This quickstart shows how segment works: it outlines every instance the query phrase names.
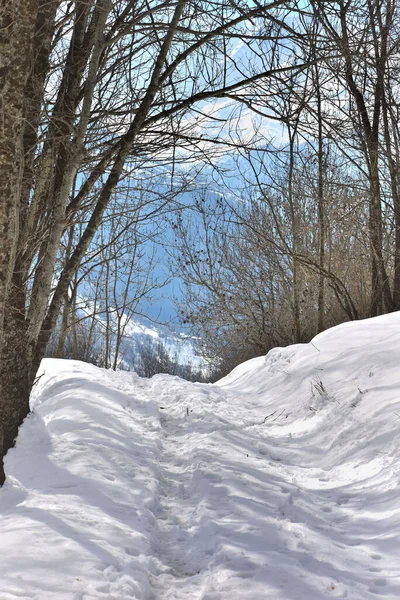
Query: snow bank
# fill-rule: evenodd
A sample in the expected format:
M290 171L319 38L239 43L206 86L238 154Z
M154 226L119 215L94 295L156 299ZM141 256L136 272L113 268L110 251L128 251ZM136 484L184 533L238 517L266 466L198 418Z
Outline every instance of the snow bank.
M400 599L400 313L364 321L345 324L318 335L311 344L274 349L266 356L242 364L216 385L192 384L163 374L146 381L128 373L114 373L79 363L53 360L43 361L44 374L32 396L33 412L22 427L17 446L7 456L8 481L0 492L0 599L69 600L145 600L324 600L330 598L365 600L381 597L391 600Z
M137 399L132 394L134 388L141 388L136 376L124 373L115 374L78 362L46 360L43 366L44 375L32 397L33 412L26 420L19 435L17 447L8 453L6 462L7 482L0 494L0 598L54 599L141 598L150 597L149 558L153 553L150 533L154 528L153 506L158 478L159 444L159 420L155 402Z

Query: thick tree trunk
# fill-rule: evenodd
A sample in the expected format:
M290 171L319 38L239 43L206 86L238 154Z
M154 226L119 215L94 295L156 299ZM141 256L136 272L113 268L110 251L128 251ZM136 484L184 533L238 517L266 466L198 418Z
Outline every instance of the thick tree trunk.
M9 296L7 309L5 314L3 346L1 355L0 376L2 399L0 410L0 423L3 434L0 463L0 484L4 483L3 457L13 445L18 432L19 427L29 412L29 395L35 377L31 368L31 359L28 354L27 335L27 324L25 318L25 297L22 284L18 287L13 286L12 291Z
M0 376L0 460L11 446L17 433L19 425L28 412L29 386L25 339L25 304L23 311L18 310L18 300L13 301L14 289L12 285L13 272L16 259L19 236L22 183L22 174L24 166L24 151L23 146L24 124L23 115L26 85L30 69L33 63L33 39L35 22L38 9L38 0L7 0L1 3L0 16L0 79L1 99L0 174ZM1 464L0 473L0 483L4 482L4 471Z
M0 10L0 80L1 100L0 104L1 118L0 157L0 345L2 341L2 331L4 315L16 254L19 231L21 183L20 175L23 168L23 115L25 86L32 61L32 44L35 18L38 8L38 0L15 0L2 2Z

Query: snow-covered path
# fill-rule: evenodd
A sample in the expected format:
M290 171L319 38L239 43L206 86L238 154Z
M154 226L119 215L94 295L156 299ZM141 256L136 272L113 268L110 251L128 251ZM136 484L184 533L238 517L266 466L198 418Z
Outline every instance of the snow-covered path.
M327 465L325 448L310 443L310 435L301 435L301 453L291 434L284 435L286 413L268 425L251 425L245 415L238 412L238 398L224 391L207 390L199 385L195 395L189 384L172 381L167 389L162 380L152 386L164 407L162 416L166 470L163 484L160 516L166 519L161 529L168 551L162 548L158 556L167 568L167 574L156 577L157 598L182 598L216 600L221 598L276 599L372 598L378 595L393 599L400 597L400 569L398 565L399 548L376 521L380 513L368 506L372 498L374 508L390 498L399 512L400 500L397 493L388 494L388 488L396 488L390 469L383 478L384 467L395 462L378 456L375 464L346 464L335 470ZM389 517L391 505L388 501L386 507ZM218 416L219 405L225 417ZM383 485L378 495L375 487Z
M44 374L32 397L33 412L23 425L17 447L7 456L8 481L0 492L0 600L129 600L300 600L400 598L400 315L396 314L369 321L341 326L316 337L312 344L275 350L266 357L243 364L217 385L192 384L166 375L143 381L133 374L104 371L82 363L48 360L43 363Z

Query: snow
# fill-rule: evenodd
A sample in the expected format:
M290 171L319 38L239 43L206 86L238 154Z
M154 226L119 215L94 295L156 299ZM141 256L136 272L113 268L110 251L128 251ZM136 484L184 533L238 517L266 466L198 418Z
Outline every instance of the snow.
M158 340L160 337L159 333L156 328L150 328L145 325L133 320L129 320L126 333L126 337L132 337L135 335L145 335Z
M207 362L196 349L196 342L200 339L183 333L171 330L168 326L159 324L152 326L150 321L144 317L137 316L133 319L123 315L123 318L126 322L124 333L121 343L119 359L120 365L125 370L134 370L134 366L138 361L138 357L140 362L140 354L139 350L140 346L148 344L153 347L156 353L159 342L163 344L171 359L177 361L178 365L183 366L190 366L195 370L202 371L205 376L209 371L209 366ZM117 329L116 324L114 329Z
M75 361L44 360L42 375L32 394L32 412L21 428L17 446L6 455L7 482L0 491L0 600L128 600L323 600L332 598L397 600L400 596L400 312L373 319L345 324L318 335L310 344L275 349L266 356L247 361L215 385L193 384L165 374L142 380L133 373L107 371Z

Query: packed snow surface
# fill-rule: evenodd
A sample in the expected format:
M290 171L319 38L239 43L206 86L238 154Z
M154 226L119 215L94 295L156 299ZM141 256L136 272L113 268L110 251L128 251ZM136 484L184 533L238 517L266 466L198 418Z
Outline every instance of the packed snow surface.
M273 350L266 356L244 363L216 385L192 384L164 374L145 381L130 373L105 371L82 363L46 359L32 398L32 412L22 427L16 448L5 459L8 479L0 494L0 599L59 600L157 600L300 600L400 598L400 313L369 320L345 324L317 336L312 343Z

